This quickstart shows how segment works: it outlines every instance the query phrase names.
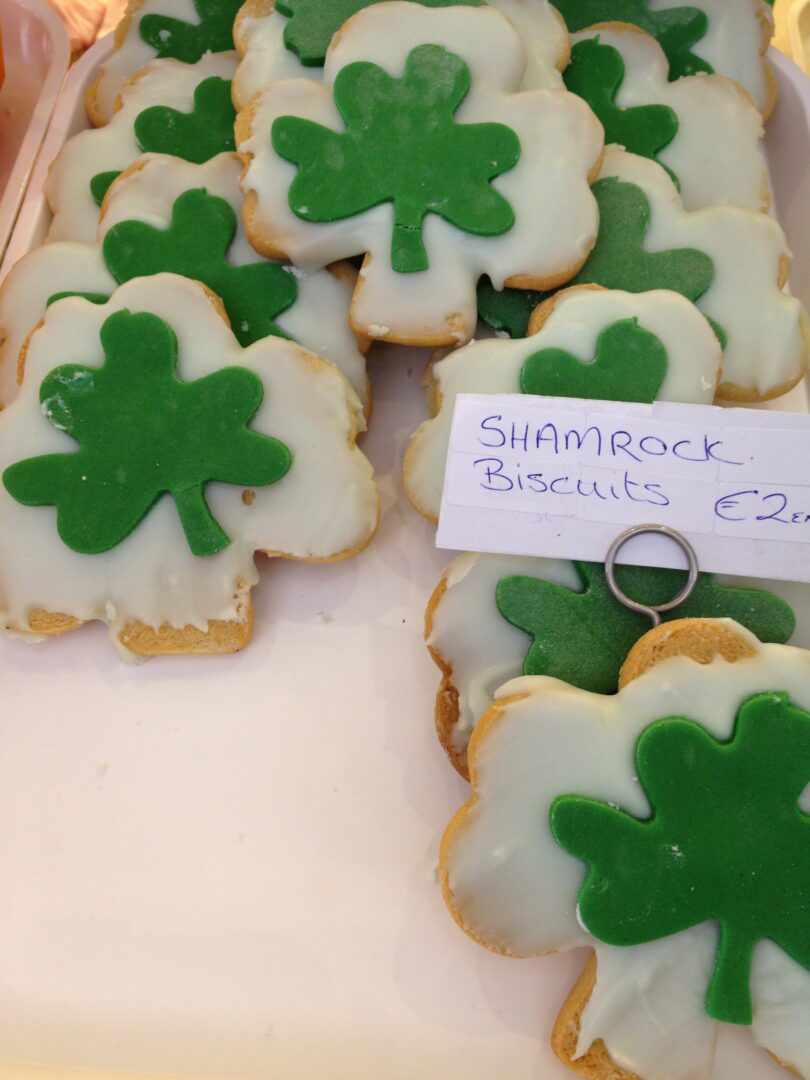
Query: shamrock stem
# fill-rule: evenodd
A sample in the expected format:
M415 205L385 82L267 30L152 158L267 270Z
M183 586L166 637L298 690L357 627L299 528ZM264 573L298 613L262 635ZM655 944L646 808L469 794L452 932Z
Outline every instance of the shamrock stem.
M391 262L395 272L406 273L428 270L429 265L428 256L422 238L422 229L423 213L421 209L398 201L395 207L395 221L392 237Z
M752 1003L750 989L750 978L753 953L753 944L749 936L743 933L737 934L732 926L723 923L720 930L717 958L706 1001L707 1013L716 1020L733 1024L748 1025L752 1023Z
M229 546L230 539L213 516L205 499L201 485L178 491L172 491L175 500L182 525L191 550L194 555L201 556L211 555Z

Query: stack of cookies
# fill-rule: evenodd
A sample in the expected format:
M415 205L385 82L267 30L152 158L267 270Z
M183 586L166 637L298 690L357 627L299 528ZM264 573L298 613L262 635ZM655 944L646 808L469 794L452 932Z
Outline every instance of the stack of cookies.
M67 140L45 189L54 218L46 242L16 265L0 289L0 443L3 623L12 633L43 639L100 619L124 655L235 652L250 641L256 552L318 562L350 557L372 541L380 511L372 468L355 442L372 418L365 354L374 342L425 348L428 413L405 453L403 487L417 512L437 521L455 397L463 393L517 393L636 402L757 403L783 396L805 376L810 348L807 314L786 288L791 253L774 217L762 141L776 86L765 58L773 21L764 0L285 0L133 0L86 98L91 127ZM578 1073L601 1080L694 1080L710 1076L717 1020L752 1026L754 1037L793 1072L810 1077L810 825L798 802L810 774L810 658L792 646L795 612L766 582L741 583L702 574L689 600L657 631L614 599L601 564L498 555L460 555L444 573L427 607L427 643L442 673L436 708L438 736L456 770L474 783L473 796L446 831L441 868L447 902L462 929L493 950L520 957L587 944L596 950L554 1029L554 1051ZM620 567L622 588L644 605L661 605L681 588L679 572Z

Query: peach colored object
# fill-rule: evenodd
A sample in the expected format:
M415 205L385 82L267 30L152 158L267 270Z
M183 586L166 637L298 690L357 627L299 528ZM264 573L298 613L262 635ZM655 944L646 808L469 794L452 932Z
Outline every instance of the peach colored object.
M65 24L70 41L72 54L77 55L89 48L101 34L108 7L106 0L48 0L49 5L60 14Z
M3 0L0 10L0 25L2 29L5 70L5 81L0 92L0 254L4 251L14 224L41 144L46 132L69 61L69 44L61 20L43 0Z

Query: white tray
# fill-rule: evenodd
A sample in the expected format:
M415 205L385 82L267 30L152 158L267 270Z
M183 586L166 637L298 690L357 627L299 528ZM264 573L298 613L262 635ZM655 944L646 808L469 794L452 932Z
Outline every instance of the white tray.
M0 97L0 257L4 251L15 222L41 144L46 132L70 59L70 44L62 21L54 10L41 0L0 0L0 18L6 74Z
M384 513L379 538L361 557L333 567L266 561L256 599L256 636L247 651L229 658L153 660L137 668L121 663L98 625L37 648L3 640L0 651L4 706L0 721L0 1044L0 1080L76 1080L91 1068L96 1080L129 1072L254 1080L572 1080L549 1050L550 1025L584 961L582 953L519 962L490 955L460 934L443 905L436 878L438 836L468 790L446 761L433 732L433 703L438 677L421 639L424 605L450 555L433 549L434 530L408 506L399 471L408 437L427 412L419 384L423 353L388 348L371 360L376 413L364 446L380 477ZM810 251L803 214L810 204L810 123L799 69L775 55L781 97L767 140L777 204L797 256L793 286L810 301ZM786 1080L786 1074L740 1030L722 1031L714 1080ZM79 125L86 66L74 70L56 115L48 151ZM45 221L40 198L32 189L18 249L34 242ZM803 389L791 394L790 408L807 408ZM41 1069L21 1069L14 1061L39 1062Z

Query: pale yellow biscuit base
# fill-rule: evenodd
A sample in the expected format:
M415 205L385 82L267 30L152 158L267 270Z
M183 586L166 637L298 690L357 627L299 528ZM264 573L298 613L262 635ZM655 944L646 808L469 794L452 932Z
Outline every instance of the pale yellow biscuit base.
M374 336L371 340L416 347L438 348L444 346L458 346L464 323L459 313L451 313L445 319L443 328L432 331L398 332L389 328L383 333ZM246 234L251 246L260 254L270 259L285 261L294 261L279 245L271 230L258 224L258 196L254 190L246 190L243 212L243 221ZM575 277L588 258L597 237L593 241L577 262L564 270L545 277L518 275L507 278L505 282L506 287L546 291L558 288ZM252 137L254 118L260 95L258 93L237 116L235 127L236 145L240 146ZM355 310L363 285L364 273L371 261L371 255L366 252L356 287L349 315L350 328L360 337L369 335L369 328L356 319ZM588 184L593 185L601 170L604 151L602 151L588 174ZM239 151L243 166L242 179L246 176L253 158L251 152Z
M433 374L434 365L454 350L444 345L433 350L423 373L422 384L431 418L437 416L442 404L442 395ZM539 332L558 301L571 292L578 290L602 291L603 287L599 285L577 285L557 292L535 308L528 325L527 336L532 336ZM407 447L403 464L403 483L410 502L419 513L429 521L436 524L438 519L435 514L428 510L420 501L417 493L410 484L409 477L411 471L410 464L413 455L417 452L418 444L415 438L411 438Z
M796 377L762 394L749 388L743 388L727 382L721 382L717 389L715 397L718 402L735 403L755 403L775 399L790 391L803 379L807 371L810 354L810 326L805 312L802 308L800 315L800 328L804 350L802 366ZM778 284L780 289L785 287L789 274L790 260L786 255L780 258Z
M138 620L127 625L119 636L120 643L135 655L146 657L162 655L212 655L238 652L251 642L253 630L253 610L249 589L240 581L234 586L239 617L231 620L211 620L204 630L192 625L179 628L166 624L156 629ZM40 608L30 610L26 626L7 624L6 629L25 636L56 636L81 628L83 621L68 614L52 612ZM378 493L375 525L364 541L352 548L328 557L303 558L273 551L261 551L268 557L280 557L293 561L325 564L338 562L360 553L372 542L379 526L380 502ZM43 324L42 319L24 342L18 362L18 382L23 381L27 351L32 337ZM221 299L204 284L200 284L219 315L229 327L230 323ZM359 433L355 427L349 433L349 446L355 445ZM327 363L313 354L307 354L315 365L323 365ZM247 490L243 497L248 501L252 493Z

